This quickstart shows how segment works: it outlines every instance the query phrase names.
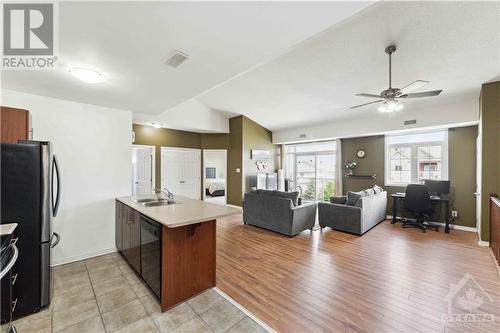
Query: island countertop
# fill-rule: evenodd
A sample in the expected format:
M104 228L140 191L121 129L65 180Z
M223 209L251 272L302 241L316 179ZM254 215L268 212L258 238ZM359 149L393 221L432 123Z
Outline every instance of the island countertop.
M133 202L134 197L128 196L115 199L134 209L144 215L162 224L167 227L172 228L184 226L217 219L236 214L241 213L241 209L209 203L202 201L180 196L175 197L176 204L160 206L145 206L139 203Z

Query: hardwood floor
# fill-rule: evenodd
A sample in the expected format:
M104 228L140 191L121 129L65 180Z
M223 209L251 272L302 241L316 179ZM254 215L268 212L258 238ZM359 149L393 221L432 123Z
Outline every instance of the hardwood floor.
M327 228L322 231L306 232L291 238L251 226L243 225L241 215L217 221L217 286L278 332L500 332L500 283L495 264L487 248L478 246L476 233L454 230L449 234L431 231L424 233L416 229L404 229L399 225L392 225L386 220L361 237L335 231ZM480 284L479 288L470 280L466 280L465 288L460 289L453 302L452 313L468 313L459 307L457 300L467 290L475 291L477 296L483 296L483 303L477 310L494 315L494 323L464 327L445 323L443 318L448 312L448 304L444 299L450 291L450 285L458 283L467 272ZM481 287L487 294L482 295Z

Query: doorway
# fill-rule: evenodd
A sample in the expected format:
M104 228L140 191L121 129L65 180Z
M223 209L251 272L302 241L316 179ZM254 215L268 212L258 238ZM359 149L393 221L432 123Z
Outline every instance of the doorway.
M217 204L224 205L227 203L227 150L217 149L203 149L203 200L209 202Z
M153 191L155 181L155 146L139 145L132 145L132 196L150 195Z

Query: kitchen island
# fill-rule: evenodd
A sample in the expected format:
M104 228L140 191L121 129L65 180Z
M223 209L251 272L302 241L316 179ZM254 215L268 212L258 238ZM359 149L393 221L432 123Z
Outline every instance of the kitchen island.
M239 209L218 205L183 197L177 197L174 204L149 202L151 198L122 197L116 199L116 246L127 262L146 283L151 289L160 301L162 311L165 311L179 303L204 291L215 286L216 280L216 219L239 213Z

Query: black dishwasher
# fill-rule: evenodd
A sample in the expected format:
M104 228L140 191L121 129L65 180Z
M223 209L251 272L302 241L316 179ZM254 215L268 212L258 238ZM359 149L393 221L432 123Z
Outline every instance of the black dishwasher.
M141 266L142 276L148 285L160 300L161 294L161 243L162 225L159 223L141 214L140 222L141 220Z

